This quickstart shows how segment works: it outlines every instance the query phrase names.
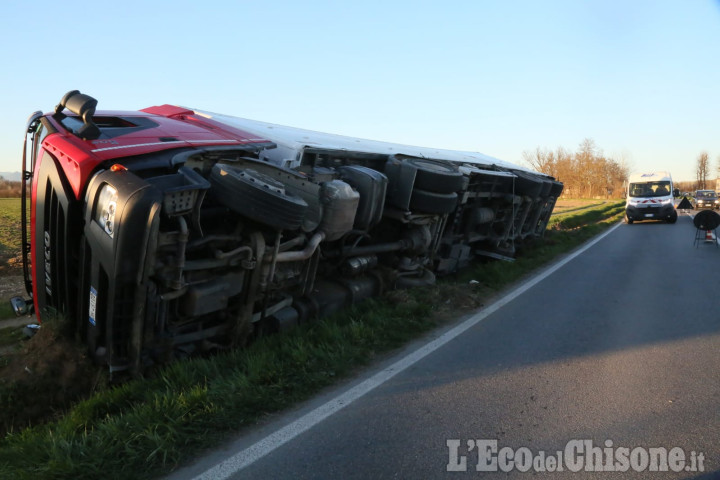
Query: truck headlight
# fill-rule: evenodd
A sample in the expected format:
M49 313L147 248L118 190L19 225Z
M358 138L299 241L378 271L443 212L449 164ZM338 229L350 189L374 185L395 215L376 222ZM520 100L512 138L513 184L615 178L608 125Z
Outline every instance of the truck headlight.
M111 238L113 238L115 229L115 217L117 205L118 194L116 189L108 184L105 184L100 191L97 202L96 211L96 221Z

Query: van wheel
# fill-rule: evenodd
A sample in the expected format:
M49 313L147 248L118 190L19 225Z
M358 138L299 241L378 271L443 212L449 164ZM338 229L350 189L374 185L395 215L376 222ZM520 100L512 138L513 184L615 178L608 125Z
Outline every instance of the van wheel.
M632 224L634 220L626 215L625 216L625 222L628 224Z
M677 212L673 212L673 214L667 221L667 223L672 224L676 223L678 217Z

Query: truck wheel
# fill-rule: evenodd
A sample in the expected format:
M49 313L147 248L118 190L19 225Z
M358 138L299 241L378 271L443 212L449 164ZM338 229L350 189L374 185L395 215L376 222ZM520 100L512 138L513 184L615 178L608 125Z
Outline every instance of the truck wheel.
M678 217L677 212L673 212L673 213L671 216L667 221L667 223L672 224L676 223Z
M455 165L439 161L426 159L411 158L404 161L417 169L415 181L415 188L431 192L442 193L453 193L463 189L465 186L465 178Z
M410 201L410 209L425 213L440 214L445 214L453 212L457 206L458 198L456 193L436 193L423 190L413 189Z
M216 200L236 212L260 223L282 230L297 230L301 225L308 207L307 203L302 199L286 192L284 184L266 175L251 169L241 169L224 164L217 164L213 167L210 177L210 181L212 185L211 191Z
M627 224L631 224L633 223L633 219L627 216L627 213L625 216L625 221Z
M543 187L543 180L539 176L522 171L516 170L512 171L516 175L514 188L515 190L515 195L526 196L533 198L539 197Z

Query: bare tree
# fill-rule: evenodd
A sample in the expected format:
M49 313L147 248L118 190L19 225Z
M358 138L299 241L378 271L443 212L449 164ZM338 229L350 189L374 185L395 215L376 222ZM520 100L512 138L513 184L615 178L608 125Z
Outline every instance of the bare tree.
M0 176L0 198L11 197L21 197L21 182L15 181L6 180L4 177Z
M533 169L551 176L564 183L563 196L570 198L589 197L612 197L621 198L624 193L624 185L627 179L629 169L624 157L620 161L604 156L601 149L590 139L586 138L579 145L577 151L573 153L559 146L554 152L546 148L537 147L534 151L527 151L523 152L524 159Z
M697 157L696 177L698 184L698 189L707 189L707 181L709 174L710 167L709 164L709 157L708 152L704 151Z
M537 147L534 152L524 151L522 155L525 161L535 170L541 173L552 176L556 176L556 161L554 152L538 147Z
M597 183L596 181L598 176L602 176L602 169L598 160L602 154L597 147L594 140L586 137L579 145L575 157L575 168L578 175L582 180L582 196L589 198L593 197L595 193Z

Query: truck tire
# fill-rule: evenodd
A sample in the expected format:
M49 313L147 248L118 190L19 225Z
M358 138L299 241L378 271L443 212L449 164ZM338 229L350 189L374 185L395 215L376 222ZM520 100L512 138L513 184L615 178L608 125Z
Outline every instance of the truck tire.
M543 186L543 181L541 177L527 172L515 170L512 172L516 175L515 182L515 195L526 196L533 198L537 198L541 193Z
M425 213L438 214L445 214L453 212L457 206L458 198L456 193L436 193L418 189L414 189L410 201L410 209Z
M564 184L560 182L553 180L552 183L553 184L549 195L556 198L559 197L563 190Z
M417 168L414 187L418 189L438 193L453 193L462 190L465 186L466 181L464 176L455 165L449 163L428 159L410 158L403 161Z
M286 192L284 184L266 175L251 169L241 169L224 164L217 164L213 167L210 177L210 181L212 185L211 192L215 199L232 210L255 221L280 230L294 230L300 228L309 205L301 198Z
M672 224L676 223L678 216L677 212L673 212L673 213L667 221L667 223Z

